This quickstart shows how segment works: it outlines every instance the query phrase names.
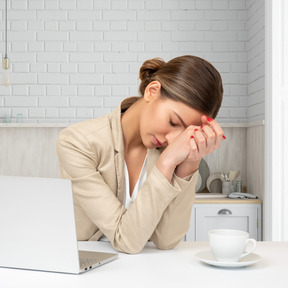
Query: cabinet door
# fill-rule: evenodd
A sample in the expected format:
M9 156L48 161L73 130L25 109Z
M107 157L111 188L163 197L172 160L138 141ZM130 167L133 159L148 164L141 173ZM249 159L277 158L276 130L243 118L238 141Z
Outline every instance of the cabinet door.
M234 229L246 231L248 232L250 237L255 239L260 240L258 236L258 212L259 205L243 204L195 204L192 211L191 223L190 228L186 236L186 241L208 241L208 231L214 229Z

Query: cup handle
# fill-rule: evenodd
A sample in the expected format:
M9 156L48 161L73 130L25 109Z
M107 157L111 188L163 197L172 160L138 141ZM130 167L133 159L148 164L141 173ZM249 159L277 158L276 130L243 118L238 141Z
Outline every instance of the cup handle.
M254 251L255 251L256 247L256 240L254 239L250 239L252 238L246 240L246 246L244 247L247 247L248 242L252 242L253 243L253 247L248 251L245 253L241 255L240 259L248 255Z

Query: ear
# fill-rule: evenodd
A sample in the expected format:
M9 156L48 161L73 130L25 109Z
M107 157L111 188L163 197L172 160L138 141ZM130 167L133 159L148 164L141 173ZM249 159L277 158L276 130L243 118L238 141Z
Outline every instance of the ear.
M144 94L144 98L146 102L151 102L149 101L154 100L160 97L161 93L161 83L158 81L154 81L150 83L149 83L146 88Z

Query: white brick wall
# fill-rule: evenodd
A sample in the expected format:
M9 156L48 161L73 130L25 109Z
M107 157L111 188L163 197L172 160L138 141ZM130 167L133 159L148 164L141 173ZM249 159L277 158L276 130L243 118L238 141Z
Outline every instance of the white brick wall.
M247 19L248 41L247 41L248 71L248 98L247 117L250 122L261 120L265 118L265 93L264 89L265 85L265 1L255 0L247 0L248 17Z
M264 0L145 0L9 0L8 46L12 69L12 85L7 88L0 85L0 122L5 113L11 113L13 117L22 112L25 122L75 122L102 115L112 110L126 97L138 95L138 71L143 61L153 57L161 57L167 60L180 55L191 54L206 58L214 64L223 76L225 94L223 104L218 117L220 122L246 122L264 118L264 55ZM4 13L4 1L1 1L1 20L0 49L4 52Z

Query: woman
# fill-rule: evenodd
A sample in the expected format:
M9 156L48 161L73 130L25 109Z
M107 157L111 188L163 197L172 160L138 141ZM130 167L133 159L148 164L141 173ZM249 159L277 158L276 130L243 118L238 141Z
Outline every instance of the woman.
M181 56L166 62L157 58L144 62L140 70L140 98L136 97L125 99L115 111L98 119L94 119L75 124L61 131L57 144L57 149L62 177L72 179L76 223L78 240L98 240L104 235L110 240L115 249L128 253L139 253L149 239L160 249L170 249L179 243L188 230L192 205L195 198L195 187L198 175L198 167L202 157L219 147L221 140L225 137L219 124L214 120L221 105L223 92L221 76L211 64L200 58L193 56Z

